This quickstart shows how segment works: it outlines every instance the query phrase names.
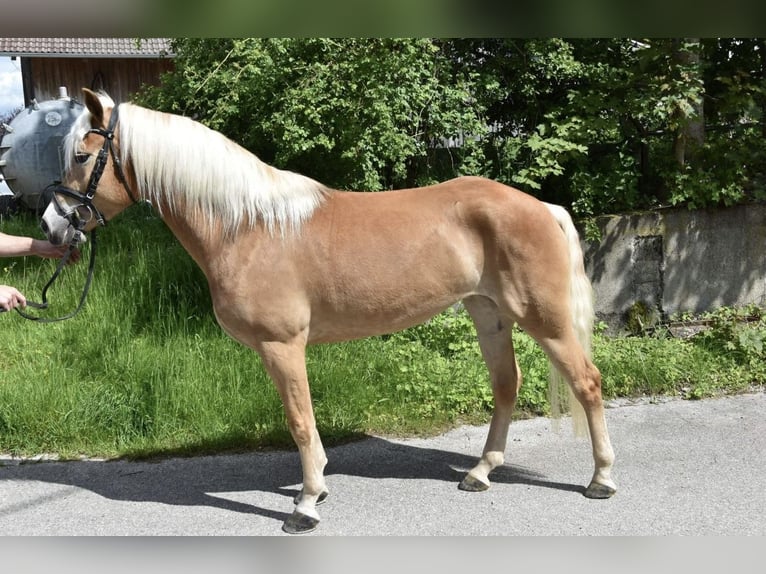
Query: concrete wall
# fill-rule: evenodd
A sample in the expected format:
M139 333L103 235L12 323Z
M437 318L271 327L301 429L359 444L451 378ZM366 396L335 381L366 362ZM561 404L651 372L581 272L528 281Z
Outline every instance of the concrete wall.
M598 224L603 238L597 242L583 242L587 270L595 289L597 317L616 329L623 326L629 310L637 301L658 310L663 318L682 311L701 312L721 307L755 303L766 307L766 204L752 204L728 208L690 211L685 209L664 210L630 215L599 218Z

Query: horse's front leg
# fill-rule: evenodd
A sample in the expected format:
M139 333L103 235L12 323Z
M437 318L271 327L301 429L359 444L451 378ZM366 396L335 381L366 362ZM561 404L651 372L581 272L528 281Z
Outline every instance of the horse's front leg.
M305 363L305 337L301 336L289 342L272 342L258 344L257 349L263 360L265 367L275 383L283 403L290 431L299 450L303 473L303 489L296 499L296 507L293 513L284 523L283 530L292 534L310 532L316 528L320 520L316 507L328 494L323 473L327 460L319 435L316 428Z

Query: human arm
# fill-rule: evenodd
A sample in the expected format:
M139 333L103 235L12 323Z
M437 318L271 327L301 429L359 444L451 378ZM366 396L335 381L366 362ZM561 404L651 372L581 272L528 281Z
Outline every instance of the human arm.
M13 257L35 255L44 258L61 258L66 251L67 246L63 245L57 246L46 240L36 239L31 237L11 235L0 232L0 257ZM79 250L74 250L71 257L72 262L79 260Z

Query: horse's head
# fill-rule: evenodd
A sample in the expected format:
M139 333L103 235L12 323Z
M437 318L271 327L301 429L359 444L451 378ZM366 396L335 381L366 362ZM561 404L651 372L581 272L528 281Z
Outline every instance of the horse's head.
M118 108L108 96L98 94L83 88L86 108L73 125L64 142L65 166L63 182L53 186L53 198L42 216L41 226L50 241L55 244L84 241L84 233L105 222L133 202L133 197L126 179L118 153L119 145L115 132L118 119Z

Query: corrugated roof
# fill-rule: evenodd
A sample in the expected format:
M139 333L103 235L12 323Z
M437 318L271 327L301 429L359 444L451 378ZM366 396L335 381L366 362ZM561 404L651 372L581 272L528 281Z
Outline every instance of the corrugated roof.
M0 55L10 56L85 57L155 58L172 56L169 38L14 38L0 38Z

